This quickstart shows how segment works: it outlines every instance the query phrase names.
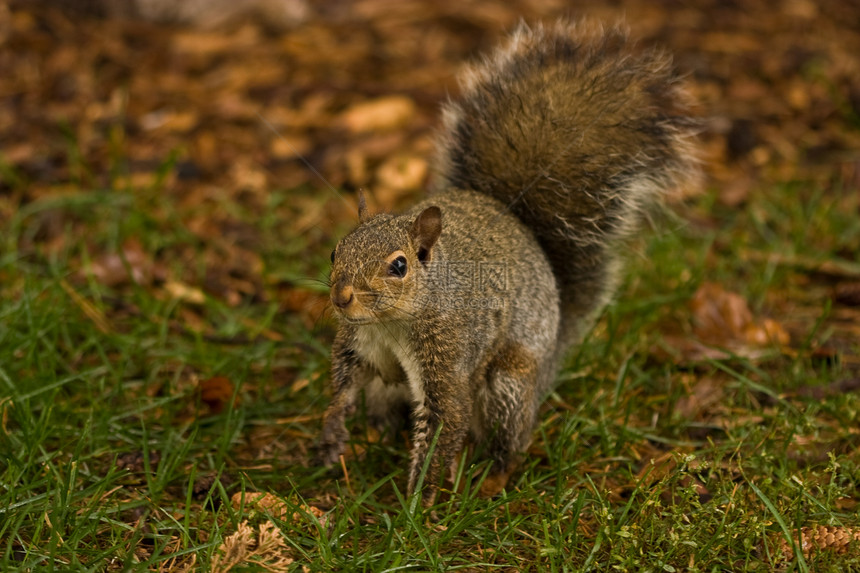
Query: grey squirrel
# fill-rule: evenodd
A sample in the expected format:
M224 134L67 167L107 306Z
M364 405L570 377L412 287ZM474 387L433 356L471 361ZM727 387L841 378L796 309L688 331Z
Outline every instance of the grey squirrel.
M547 26L521 26L490 56L467 69L461 79L462 97L445 105L435 164L437 182L430 197L401 214L370 214L360 198L358 227L339 242L332 254L330 299L340 324L332 347L332 400L324 415L318 453L321 464L336 464L349 436L345 423L363 392L369 421L385 428L402 422L404 411L411 422L412 449L408 477L408 490L414 492L426 462L425 496L430 495L445 472L451 469L468 440L493 462L488 482L498 491L529 444L541 401L550 389L565 352L577 341L616 288L625 240L636 230L647 208L667 190L693 182L698 172L691 143L696 123L689 118L688 101L669 57L660 51L635 51L622 26L605 29L598 24L561 22Z

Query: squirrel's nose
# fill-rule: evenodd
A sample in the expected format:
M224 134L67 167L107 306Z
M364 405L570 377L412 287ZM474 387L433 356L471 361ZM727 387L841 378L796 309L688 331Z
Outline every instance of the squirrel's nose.
M353 289L351 285L346 285L342 286L338 285L331 290L331 298L332 302L337 308L343 309L350 305L354 298Z

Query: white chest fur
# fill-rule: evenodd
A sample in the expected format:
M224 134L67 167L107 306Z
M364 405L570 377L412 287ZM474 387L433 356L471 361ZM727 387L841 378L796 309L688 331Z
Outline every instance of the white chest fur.
M396 323L376 323L358 326L355 333L355 347L358 354L378 371L387 382L393 382L401 368L406 376L412 400L421 403L424 399L424 393L421 367L417 359L416 354L410 343L404 326Z

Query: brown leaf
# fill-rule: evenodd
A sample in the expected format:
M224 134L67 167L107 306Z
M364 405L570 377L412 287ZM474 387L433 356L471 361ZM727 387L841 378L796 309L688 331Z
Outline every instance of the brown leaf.
M651 458L643 464L637 476L637 481L643 484L644 486L649 487L675 471L677 467L677 452L673 451L668 451L655 458Z
M313 142L309 137L300 134L282 133L278 133L271 141L269 149L272 157L276 159L286 160L287 159L295 159L306 156L313 150Z
M404 126L412 120L416 113L416 107L413 100L404 96L394 95L354 104L342 113L337 122L352 133L365 133L373 131L382 131L395 129Z
M183 302L198 305L204 304L206 299L205 294L199 289L185 284L178 281L169 281L164 284L164 289L173 299L177 299Z
M856 509L858 505L858 501L856 499L849 497L841 497L834 500L834 505L837 510L841 511L852 512Z
M174 34L172 40L172 48L177 54L186 55L191 55L199 57L208 57L219 54L226 53L234 53L239 47L235 35L228 35L221 33L194 31L183 30L182 32Z
M124 242L120 252L113 252L105 253L93 259L88 270L99 283L109 287L116 287L125 285L133 282L145 286L151 283L153 276L153 264L151 258L145 253L141 244L137 239L131 238Z
M239 189L246 189L252 191L264 191L267 187L267 177L266 173L262 167L250 161L237 161L232 165L231 172L231 176L234 186Z
M748 324L744 331L744 336L747 343L754 346L764 347L775 344L782 346L787 346L790 341L790 337L781 324L771 319L767 318L759 323Z
M142 130L147 131L152 131L160 129L181 134L185 134L189 132L198 125L200 119L199 114L194 111L188 111L178 112L170 110L158 110L146 114L140 117L138 121Z
M755 320L745 300L739 294L728 291L714 283L705 283L698 289L690 303L692 313L694 334L706 344L739 350L744 345L755 347L765 347L773 345L787 345L790 340L789 335L779 323L771 319Z
M200 382L198 389L201 401L205 403L214 413L221 413L230 402L234 395L234 385L229 379L223 376L216 376ZM234 407L238 405L240 396L236 395Z
M705 413L713 406L720 403L724 396L723 383L716 378L709 376L696 378L694 385L689 390L687 395L678 400L675 407L675 411L684 418L691 419L697 419L701 414Z
M722 205L733 208L737 208L747 201L754 189L755 181L751 176L734 176L721 187L718 199Z
M752 316L746 302L740 295L727 291L715 283L705 283L696 291L690 304L693 315L693 323L694 331L698 338L705 342L724 346L743 337L744 330L752 323Z
M271 493L253 492L238 492L232 496L231 501L232 506L237 510L243 507L243 501L245 508L249 510L267 513L278 519L285 520L289 520L294 523L300 523L306 519L301 512L294 512L290 508L284 501ZM316 507L301 504L301 509L319 520L324 522L325 512Z
M380 166L376 173L376 179L379 185L375 190L374 196L383 208L392 208L398 200L407 195L409 191L413 191L422 187L429 171L427 160L416 156L402 155L390 158Z

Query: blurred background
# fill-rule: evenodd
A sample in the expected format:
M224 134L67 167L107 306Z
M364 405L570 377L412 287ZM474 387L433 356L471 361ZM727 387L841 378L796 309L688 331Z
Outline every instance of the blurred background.
M420 191L431 176L428 162L439 103L458 90L454 75L463 63L489 47L520 20L591 17L611 22L624 18L641 45L666 47L687 75L703 121L702 153L716 202L732 208L744 205L750 193L764 192L775 183L814 179L858 186L860 174L860 4L856 0L642 1L599 1L521 0L512 2L380 0L310 2L306 0L196 0L185 2L158 0L2 0L0 14L0 225L37 199L99 189L134 189L134 208L146 209L155 227L177 217L187 233L179 243L142 245L132 232L123 238L127 258L143 280L165 280L163 265L175 259L183 261L180 281L203 283L209 293L231 300L267 296L257 272L267 256L251 218L279 220L282 258L325 256L337 224L354 222L354 189L367 189L376 208L392 208ZM19 249L48 253L68 247L68 230L89 224L62 210L47 209L20 223L26 227ZM126 280L125 269L113 269L92 244L96 275L110 283ZM287 293L283 304L306 309L303 296ZM313 267L296 266L284 276L314 274ZM202 252L194 239L216 247Z

